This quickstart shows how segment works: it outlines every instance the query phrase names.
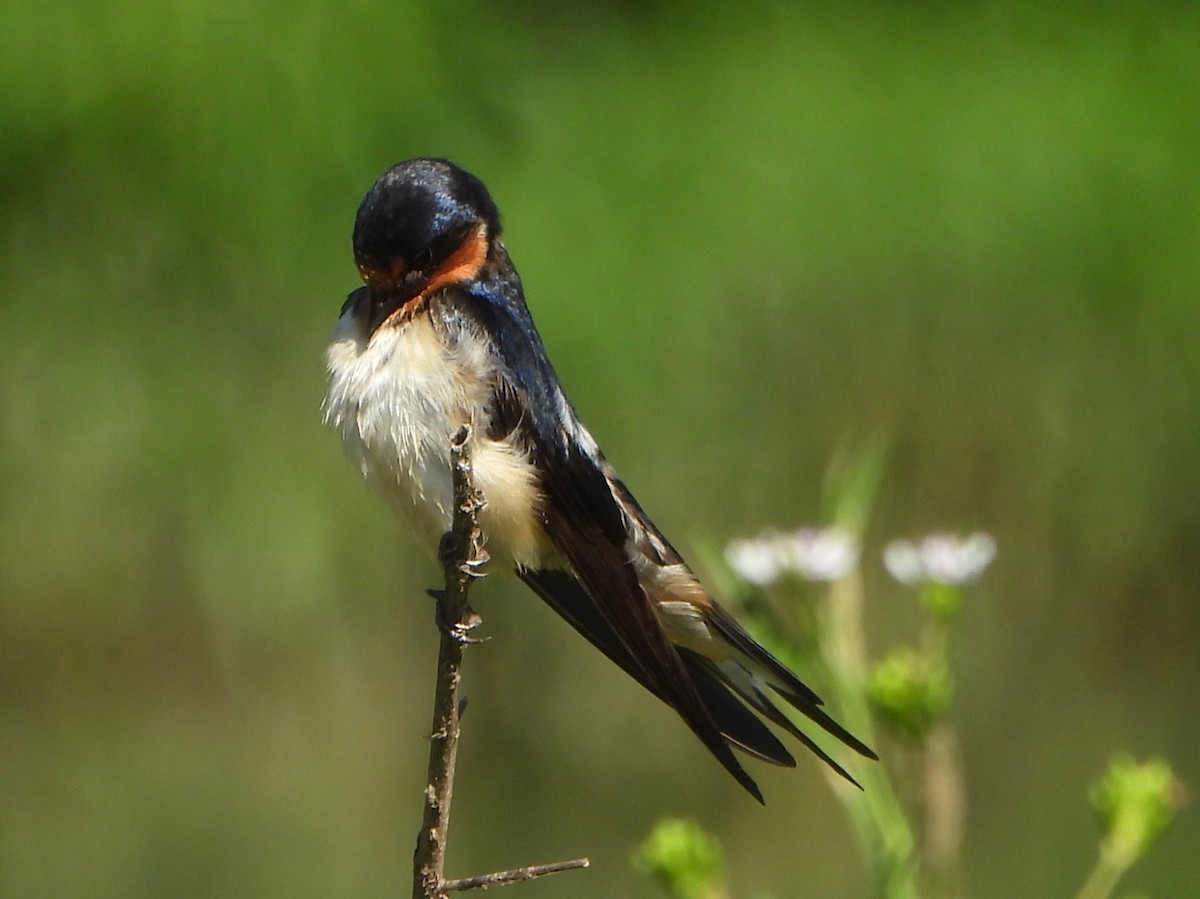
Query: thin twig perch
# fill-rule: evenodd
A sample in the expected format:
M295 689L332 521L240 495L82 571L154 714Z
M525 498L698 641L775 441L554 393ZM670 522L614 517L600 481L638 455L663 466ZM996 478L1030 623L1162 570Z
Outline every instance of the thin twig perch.
M571 870L589 867L590 861L586 858L572 860L542 865L532 866L456 880L443 882L443 890L447 892L468 890L478 888L486 889L491 886L505 885L527 881L546 875Z
M551 873L585 867L590 863L585 859L529 867L446 882L444 868L462 704L459 693L464 645L474 642L469 633L482 622L468 604L468 592L472 580L482 575L479 568L489 559L476 517L487 501L473 485L468 426L464 426L451 438L450 449L454 502L452 529L444 536L439 552L445 575L445 590L431 592L437 600L437 620L441 634L423 818L414 853L413 899L445 899L448 892L522 882Z

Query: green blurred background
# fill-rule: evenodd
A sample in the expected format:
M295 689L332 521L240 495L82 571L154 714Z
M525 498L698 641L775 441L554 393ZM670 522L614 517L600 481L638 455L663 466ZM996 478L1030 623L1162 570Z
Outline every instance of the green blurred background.
M915 615L878 560L885 540L940 529L986 529L998 538L999 558L972 594L956 649L957 713L969 780L968 883L974 897L1071 896L1094 860L1096 829L1084 793L1116 749L1167 756L1193 785L1200 765L1200 21L1194 4L883 4L444 3L16 0L0 37L0 811L0 894L17 897L377 896L406 894L423 777L436 640L426 588L439 574L343 461L336 436L319 425L324 343L346 292L357 284L348 242L356 204L379 171L411 154L449 155L492 187L542 335L573 399L627 482L684 553L762 528L817 522L829 460L878 434L891 446L864 562L875 651L909 636ZM519 587L494 578L475 593L493 640L468 656L466 732L449 867L454 876L587 854L595 868L518 888L521 896L652 896L625 858L660 814L690 814L724 840L738 897L861 897L869 890L844 817L811 759L792 772L753 768L769 800L764 810L741 794L678 722ZM1163 899L1200 890L1200 815L1191 808L1135 872L1129 885Z

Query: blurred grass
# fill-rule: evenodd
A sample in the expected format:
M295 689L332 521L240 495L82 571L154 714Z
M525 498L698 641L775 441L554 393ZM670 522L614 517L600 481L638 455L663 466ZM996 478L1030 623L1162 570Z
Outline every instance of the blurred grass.
M449 154L494 189L542 332L569 391L628 483L676 543L813 519L825 466L839 447L883 431L893 444L874 538L948 527L986 527L1001 546L996 570L966 614L958 680L972 805L968 852L974 896L1067 895L1090 863L1094 836L1083 791L1114 749L1169 756L1185 781L1197 779L1200 496L1200 161L1200 21L1191 5L984 4L662 5L171 3L69 2L11 7L0 41L0 304L0 894L18 896L378 895L405 883L422 773L434 639L423 588L437 575L360 484L318 422L323 342L354 275L347 240L356 202L379 171L409 154ZM860 896L866 883L815 769L761 773L769 808L746 804L671 719L520 590L488 581L478 600L495 640L469 660L471 702L450 870L458 874L587 853L599 864L570 885L582 895L638 894L625 854L661 813L694 815L724 840L735 892ZM1165 897L1197 880L1195 816L1186 812L1129 885ZM907 626L878 565L867 577L879 636Z

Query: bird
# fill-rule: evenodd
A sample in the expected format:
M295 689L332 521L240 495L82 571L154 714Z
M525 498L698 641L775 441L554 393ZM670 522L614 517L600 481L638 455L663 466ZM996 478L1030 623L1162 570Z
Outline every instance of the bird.
M362 284L346 298L326 351L328 376L323 422L339 432L348 457L427 548L434 548L451 527L453 503L449 440L468 425L474 482L485 501L478 518L491 560L507 567L590 643L675 712L739 784L761 804L764 796L733 750L774 765L794 767L797 761L765 720L787 732L852 784L856 780L778 707L779 699L861 756L876 760L878 755L829 716L816 692L751 636L711 595L621 481L565 394L526 304L522 283L502 238L500 214L490 192L478 178L446 159L421 157L397 163L377 178L357 209L351 244Z

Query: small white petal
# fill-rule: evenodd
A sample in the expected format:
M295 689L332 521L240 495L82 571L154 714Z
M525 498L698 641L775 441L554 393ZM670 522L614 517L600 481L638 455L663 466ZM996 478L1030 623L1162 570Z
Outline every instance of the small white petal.
M893 578L903 584L910 586L917 584L925 578L925 573L916 547L910 541L897 539L887 544L883 552L883 558L885 566Z
M961 556L961 545L957 538L947 535L932 535L925 538L920 545L918 552L925 579L941 583L950 584L958 583L960 579L959 573L962 567Z
M860 547L856 538L848 532L837 528L823 529L803 528L781 537L785 555L791 569L806 579L813 581L832 581L843 577L857 565L860 554Z
M996 544L994 538L988 534L980 532L969 537L964 543L962 564L964 582L977 578L990 564L994 560L996 553Z
M748 582L760 586L767 586L778 580L782 572L783 562L779 549L774 540L762 539L740 539L729 542L725 551L726 560L735 573Z

